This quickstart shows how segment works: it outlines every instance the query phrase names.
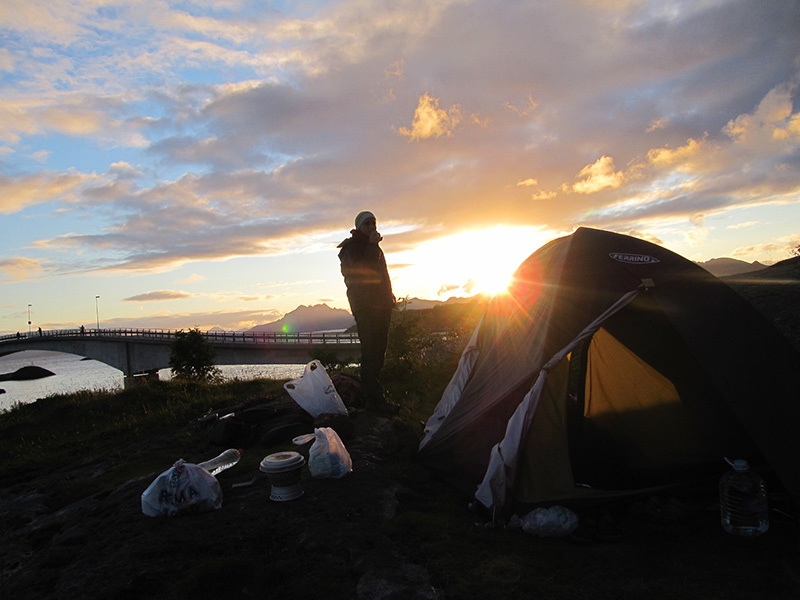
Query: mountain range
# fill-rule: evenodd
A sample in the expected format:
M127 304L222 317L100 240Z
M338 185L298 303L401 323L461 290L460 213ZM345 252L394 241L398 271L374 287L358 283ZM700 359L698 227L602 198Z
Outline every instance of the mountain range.
M332 308L325 303L311 306L302 305L291 311L279 320L265 324L258 325L248 330L256 332L279 333L314 332L344 330L355 325L355 320L348 310ZM429 309L439 305L458 304L472 302L476 298L452 298L444 302L412 298L407 301L406 308L410 310L420 310Z
M723 277L748 273L764 269L768 266L757 261L751 263L731 258L714 258L707 261L696 263L717 277Z
M310 306L302 305L291 311L278 320L270 323L255 326L248 331L274 333L286 333L343 330L348 328L355 324L352 314L346 310L342 309L331 308L326 303Z
M249 330L254 332L283 333L345 330L356 324L352 315L348 310L332 308L325 303L311 306L301 305L278 320L270 323L258 325ZM696 263L718 277L728 277L764 270L767 266L756 261L751 263L731 258L716 258L708 261ZM450 298L446 302L416 298L412 298L407 301L406 308L410 310L421 310L430 309L440 305L459 304L473 302L476 298Z

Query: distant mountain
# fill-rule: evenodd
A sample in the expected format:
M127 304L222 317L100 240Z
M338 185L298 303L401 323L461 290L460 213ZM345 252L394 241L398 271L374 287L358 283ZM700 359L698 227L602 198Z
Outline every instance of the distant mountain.
M696 263L717 277L724 277L757 271L765 268L768 266L756 261L749 263L737 259L725 258L716 258L703 262Z
M310 306L302 305L287 314L279 320L253 327L249 331L274 333L275 332L307 332L351 329L355 324L355 320L349 311L342 309L334 309L325 304ZM476 298L451 298L446 301L434 301L415 298L409 299L406 308L410 310L426 310L440 306L448 306L473 303Z
M347 329L355 323L353 316L346 310L332 308L325 304L310 306L302 305L287 314L282 318L274 322L255 326L249 331L264 332L288 332L292 333L337 330Z
M764 269L734 276L723 277L722 280L743 296L770 320L795 346L800 351L800 283L800 257L793 257L779 262Z

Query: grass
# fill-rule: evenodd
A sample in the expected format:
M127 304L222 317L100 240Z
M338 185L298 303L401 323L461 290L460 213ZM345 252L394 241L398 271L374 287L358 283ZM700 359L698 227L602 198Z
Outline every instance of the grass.
M67 497L76 498L121 484L144 469L156 470L175 461L177 452L189 460L205 442L199 429L191 425L198 417L211 411L239 404L245 398L276 393L281 383L269 380L235 381L219 384L171 380L117 392L85 391L43 398L34 403L14 406L0 414L0 479L8 485L54 471L78 459L88 467L99 461L112 464L101 477L93 476L90 468L85 478L72 479L65 483L64 493ZM155 442L160 436L169 437L169 443L162 446Z
M414 460L413 452L396 453L384 466L398 486L396 515L384 523L381 534L390 540L399 556L425 568L440 598L471 600L478 598L534 598L538 600L617 599L671 600L675 598L735 600L756 597L783 599L800 597L800 552L796 524L776 523L767 535L755 540L736 540L722 533L717 514L708 511L677 525L640 523L628 529L623 543L579 545L565 538L539 539L517 530L488 528L466 509L468 500ZM86 469L71 470L69 478L57 478L58 492L51 501L60 507L84 498L99 498L143 473L160 472L177 458L200 459L197 448L208 448L204 430L197 426L198 415L239 404L246 400L283 393L282 382L269 380L235 381L211 384L175 380L113 393L95 391L50 397L28 405L18 405L0 415L0 480L5 488L54 473L80 460ZM191 563L167 585L157 571L141 573L115 591L117 597L241 597L240 590L269 591L273 597L308 597L316 590L330 598L349 598L361 572L346 560L346 548L331 548L325 563L313 550L317 540L310 533L306 545L292 543L305 521L271 522L252 532L237 515L219 511L218 519L242 529L231 539L241 546L221 549L219 539L198 540L176 522L119 522L120 530L149 529L177 557L192 550ZM387 368L389 394L404 406L400 416L410 432L430 415L456 365L458 351L437 352L437 359L417 360L421 348L412 347ZM36 552L51 548L62 527L58 522L38 529L30 541ZM138 560L160 559L159 550L139 550ZM57 577L45 569L39 576L56 586ZM258 455L246 456L247 468L257 469ZM337 513L332 508L326 524L338 527ZM248 516L263 518L263 506ZM15 517L3 514L3 526ZM308 502L326 500L309 494ZM417 440L409 439L404 446L410 448ZM353 525L341 521L344 532ZM234 593L231 581L241 584ZM189 519L189 524L209 522Z

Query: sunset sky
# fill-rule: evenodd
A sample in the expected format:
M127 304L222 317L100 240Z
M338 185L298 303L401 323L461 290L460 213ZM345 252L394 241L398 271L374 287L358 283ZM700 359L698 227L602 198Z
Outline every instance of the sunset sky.
M33 328L120 327L245 329L275 320L301 304L348 308L335 246L350 233L356 213L367 208L376 214L397 296L441 300L500 288L518 264L545 242L583 225L638 236L700 261L723 256L772 264L800 246L800 3L795 0L504 0L262 1L2 0L0 14L0 334L27 330L29 310Z

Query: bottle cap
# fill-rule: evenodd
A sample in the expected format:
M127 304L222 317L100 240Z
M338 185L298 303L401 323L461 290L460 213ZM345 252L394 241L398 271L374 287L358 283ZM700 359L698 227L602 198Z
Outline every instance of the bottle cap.
M732 466L735 471L745 471L750 469L749 465L746 459L740 459L732 460L728 457L724 457L724 460L731 466Z

